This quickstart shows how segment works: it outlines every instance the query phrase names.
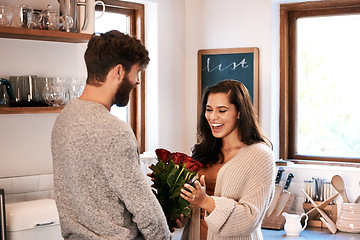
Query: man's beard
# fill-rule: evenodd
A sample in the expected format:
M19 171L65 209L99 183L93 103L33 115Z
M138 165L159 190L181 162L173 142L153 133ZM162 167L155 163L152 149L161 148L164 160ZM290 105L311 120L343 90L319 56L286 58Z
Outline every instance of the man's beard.
M129 97L130 93L135 86L136 85L132 85L129 80L127 75L126 74L122 82L119 86L115 95L115 103L118 107L122 107L127 105L129 100Z

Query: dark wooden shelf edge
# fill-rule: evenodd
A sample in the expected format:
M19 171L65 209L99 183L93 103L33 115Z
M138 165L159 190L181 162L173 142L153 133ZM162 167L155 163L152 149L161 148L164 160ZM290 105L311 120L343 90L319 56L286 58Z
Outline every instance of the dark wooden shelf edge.
M22 39L29 40L52 41L58 42L79 43L85 43L91 38L91 34L78 33L68 32L56 31L46 30L30 29L10 27L6 27L0 26L0 37L3 38Z
M52 107L0 107L0 114L20 114L39 113L59 113L63 108L63 106L56 106Z

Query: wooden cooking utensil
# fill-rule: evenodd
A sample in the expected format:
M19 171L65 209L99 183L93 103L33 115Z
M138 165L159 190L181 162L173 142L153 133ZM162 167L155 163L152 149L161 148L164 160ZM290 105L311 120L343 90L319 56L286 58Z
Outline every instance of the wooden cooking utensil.
M336 194L322 202L316 207L323 210L324 210L325 207L339 195L339 193L336 193ZM312 208L311 210L306 213L307 215L308 213L309 218L315 211L315 214L317 209L316 208Z
M349 203L349 200L347 196L344 182L341 176L337 175L334 175L332 178L331 182L336 191L338 191L342 197L344 203Z
M320 214L321 215L320 219L328 229L329 229L332 234L335 234L337 230L335 223L325 214L323 210L318 207L318 206L312 198L302 189L302 191L309 200L314 207Z

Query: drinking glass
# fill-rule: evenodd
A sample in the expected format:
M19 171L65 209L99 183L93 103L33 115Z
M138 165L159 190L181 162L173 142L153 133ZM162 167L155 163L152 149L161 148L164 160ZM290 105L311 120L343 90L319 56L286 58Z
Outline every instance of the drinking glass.
M45 85L43 91L43 96L46 103L51 106L60 106L66 103L65 94L65 78L55 77L51 78L46 78L45 81Z
M13 18L13 12L12 8L7 6L1 5L0 6L0 26L10 26Z
M14 7L14 23L15 27L30 28L32 28L31 27L33 20L33 9L31 6L25 5L18 5Z

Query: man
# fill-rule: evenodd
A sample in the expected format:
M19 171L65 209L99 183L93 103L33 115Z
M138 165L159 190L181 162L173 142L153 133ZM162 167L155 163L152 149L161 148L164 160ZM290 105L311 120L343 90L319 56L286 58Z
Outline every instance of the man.
M148 52L139 40L116 31L111 31L99 36L93 35L88 44L85 54L85 60L88 74L87 83L81 96L66 105L57 118L52 133L52 150L54 169L54 180L56 201L60 219L62 235L65 239L85 240L90 239L152 239L170 239L170 234L162 209L151 190L145 176L141 170L139 163L139 151L135 137L130 126L109 113L111 105L125 106L128 102L130 92L139 82L138 75L147 65L149 61Z

